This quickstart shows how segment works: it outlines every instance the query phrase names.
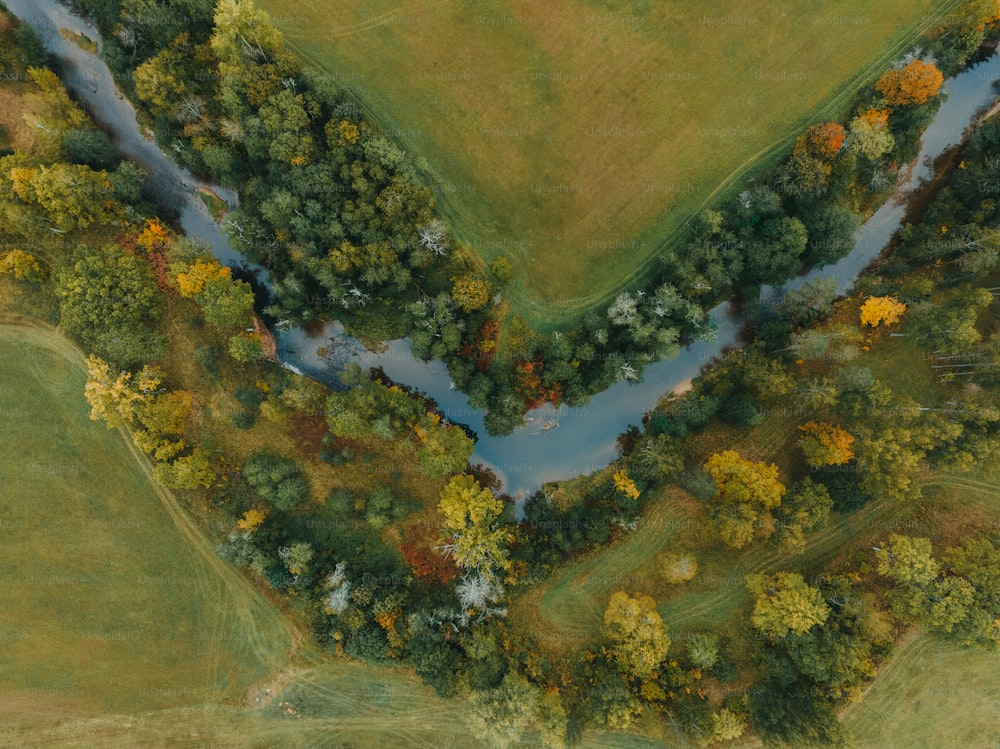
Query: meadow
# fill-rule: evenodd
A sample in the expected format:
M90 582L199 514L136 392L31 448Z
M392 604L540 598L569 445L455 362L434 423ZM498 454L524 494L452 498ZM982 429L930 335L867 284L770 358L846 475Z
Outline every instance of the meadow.
M678 3L493 0L489 2L391 3L380 0L265 0L261 4L298 54L326 71L407 149L425 159L422 168L457 236L487 260L502 254L514 259L519 272L507 295L516 311L541 330L565 326L650 273L665 247L678 247L687 222L707 205L745 188L754 169L777 162L798 132L815 121L843 116L856 91L879 74L956 3L952 0L891 0L877 4L847 0L833 9L815 2L714 0L693 5Z
M438 698L407 669L373 667L324 655L294 623L216 553L209 541L172 494L153 482L147 461L123 434L91 420L83 392L85 369L81 351L54 331L7 315L0 322L0 441L0 529L4 540L0 553L6 583L0 593L0 746L61 747L207 746L232 747L470 747L478 744L464 727L465 702ZM657 746L645 738L589 732L582 746L598 748Z

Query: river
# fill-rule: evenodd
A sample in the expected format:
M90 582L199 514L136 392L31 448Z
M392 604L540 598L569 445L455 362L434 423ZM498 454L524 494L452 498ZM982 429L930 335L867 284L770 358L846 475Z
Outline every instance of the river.
M684 389L706 364L726 349L737 345L743 322L735 318L727 302L709 312L718 329L715 342L694 342L673 359L647 365L641 383L618 383L578 408L545 406L529 413L524 427L503 438L486 434L482 411L471 408L465 395L454 389L442 361L422 362L411 357L407 341L388 341L386 351L373 354L343 335L343 329L336 321L311 334L300 328L278 332L279 359L291 369L327 383L335 382L337 370L347 361L383 368L392 379L423 391L436 400L447 419L468 425L480 435L472 461L490 466L503 481L506 492L521 498L549 481L565 479L603 467L616 457L616 437L653 407L663 392ZM132 106L118 94L112 74L97 55L87 53L58 33L63 27L99 41L97 29L53 0L5 0L9 10L34 29L57 62L64 83L113 137L121 152L149 172L155 193L179 211L182 229L190 236L204 241L224 264L247 267L246 262L230 245L197 195L197 188L210 188L233 206L238 198L233 191L205 183L179 167L140 132ZM795 279L783 289L794 288L813 278L834 277L842 294L888 243L904 216L907 196L930 175L932 162L948 148L961 142L974 117L998 97L993 84L1000 79L1000 54L946 81L947 98L922 138L920 154L892 198L857 231L854 251L837 263ZM763 297L779 297L782 289L764 288ZM266 282L264 270L256 266L253 270Z

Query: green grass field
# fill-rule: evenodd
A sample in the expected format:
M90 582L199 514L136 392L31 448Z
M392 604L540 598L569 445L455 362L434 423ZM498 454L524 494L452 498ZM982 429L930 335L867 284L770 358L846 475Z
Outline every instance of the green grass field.
M748 170L779 158L798 131L815 121L843 115L855 91L887 67L922 29L955 4L954 0L842 0L833 7L818 0L713 0L698 3L555 0L542 4L521 0L446 1L434 4L377 0L264 0L260 3L299 54L330 73L410 152L426 159L426 174L457 234L487 259L504 253L515 258L519 273L509 294L517 311L543 330L569 322L643 276L664 243L680 239L686 221L723 193L744 189Z
M849 707L843 714L843 721L855 747L862 749L962 749L968 747L995 747L1000 745L1000 655L963 649L921 636L902 647L867 692L862 702Z
M89 420L89 407L83 397L84 374L82 354L61 337L39 328L3 324L0 328L0 441L4 446L0 470L0 528L3 532L2 561L6 579L0 597L4 617L0 621L0 682L8 696L59 702L72 709L122 711L168 709L179 705L239 701L250 686L286 660L291 648L291 630L275 610L217 556L174 503L151 480L145 462L137 459L119 433Z

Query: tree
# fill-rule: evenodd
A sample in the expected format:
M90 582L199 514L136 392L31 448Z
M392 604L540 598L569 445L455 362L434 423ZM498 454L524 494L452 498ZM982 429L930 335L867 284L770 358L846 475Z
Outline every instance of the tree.
M228 267L224 267L217 261L213 259L206 260L198 258L193 264L179 263L173 267L179 293L186 298L195 298L204 291L207 283L218 278L231 278L231 271Z
M826 487L806 477L796 485L791 493L775 511L777 534L782 546L791 551L801 551L805 545L804 534L825 526L833 505L833 501Z
M441 550L448 556L452 556L459 567L489 572L497 568L506 569L509 565L507 543L509 534L498 522L504 504L488 489L482 488L472 476L462 474L452 478L442 491L438 505L438 511L443 517L443 536L441 540Z
M930 584L940 573L940 565L933 557L930 539L923 537L910 537L892 533L887 544L883 542L876 551L876 557L878 561L878 572L889 577L896 583L907 586L915 585L920 586Z
M63 147L66 152L68 160L74 163L84 164L96 170L111 169L117 161L115 149L109 137L104 131L91 127L69 129L63 137Z
M778 481L778 470L776 466L744 460L736 451L727 450L710 457L703 466L715 483L717 491L712 500L710 515L723 541L734 548L743 548L757 532L762 535L769 534L768 525L771 510L780 504L786 488Z
M241 531L252 533L258 529L265 519L265 513L255 508L248 509L237 523L237 528Z
M890 325L898 323L906 309L906 304L899 301L893 297L885 296L881 297L868 297L860 309L861 326L877 327L881 324Z
M16 280L39 283L45 279L45 269L34 255L19 249L15 249L0 255L0 276L7 274L13 275Z
M684 470L686 449L682 439L663 434L658 434L654 436L645 436L641 438L638 444L631 454L631 463L635 467L637 474L644 478L655 481L660 481L668 479L678 474Z
M604 633L612 642L611 655L620 668L626 673L640 679L646 679L655 672L666 657L671 642L666 627L656 609L655 601L649 596L638 594L633 597L619 590L611 595L604 617Z
M461 472L466 468L467 463L475 448L475 443L462 428L454 425L444 426L437 425L421 434L423 443L417 452L422 472L429 477L438 478Z
M800 442L808 464L813 467L820 467L826 465L839 465L849 462L854 456L853 446L855 438L839 426L823 422L810 421L797 427L803 436Z
M150 267L143 260L110 244L95 250L81 244L72 253L57 275L56 293L61 301L61 322L69 332L90 347L98 356L120 367L128 369L155 357L161 349L162 341L145 329L145 321L153 317L160 307L160 296Z
M463 276L454 279L451 295L456 305L465 312L470 312L481 309L487 305L490 299L491 287L488 281L467 276Z
M226 329L249 325L251 318L254 299L253 292L249 284L240 280L235 280L226 275L207 280L201 293L196 296L196 300L201 308L207 322L219 328Z
M523 731L535 716L539 697L537 688L531 684L520 674L510 670L496 689L474 693L470 700L470 727L475 735L489 746L498 749L504 749L519 741Z
M699 570L696 558L691 553L683 553L667 552L660 559L659 568L665 580L669 583L676 584L686 582L694 578Z
M114 376L109 365L98 357L91 354L87 360L87 382L84 389L85 397L91 407L90 419L95 420L103 420L109 428L128 427L134 423L138 409L151 399L160 382L160 374L152 368L147 366L133 378L133 373L123 370Z
M231 357L237 361L245 363L255 361L261 358L263 354L263 350L259 335L252 333L242 332L230 337L228 344L228 351Z
M634 501L639 498L640 493L634 481L628 475L623 469L615 472L612 478L613 483L617 492Z
M978 318L993 302L993 296L987 289L965 286L950 292L941 303L934 305L924 303L915 309L915 315L909 326L917 342L933 351L948 354L959 354L966 353L981 340L982 336L977 327Z
M943 82L943 75L934 64L914 59L904 67L887 71L875 84L876 89L890 106L906 106L924 103L937 94Z
M973 600L963 621L956 623L952 630L953 637L964 645L975 645L994 650L1000 647L1000 548L995 537L973 537L964 539L961 546L947 550L943 556L948 573L969 582L974 587Z
M195 448L191 454L179 457L170 463L158 463L154 469L154 476L160 483L169 488L184 489L210 488L218 483L219 478L213 469L208 453L201 448Z
M843 126L835 122L829 122L815 124L808 129L805 135L810 150L818 156L829 159L834 157L840 150L844 143L847 133Z
M278 556L284 563L290 573L297 576L303 574L314 555L314 550L309 543L300 541L279 549Z
M719 662L719 638L715 633L709 632L691 634L687 641L687 654L690 661L696 668L711 669Z
M243 473L247 481L257 492L262 497L278 509L287 512L294 510L309 498L309 486L305 475L294 461L268 452L260 452L250 457L243 466Z
M712 739L716 741L724 741L733 740L742 736L746 728L746 722L745 717L727 708L723 708L719 713L712 714Z
M869 109L855 117L849 123L849 138L848 142L850 149L868 159L873 161L894 149L895 140L888 126L888 110Z
M913 481L913 474L919 467L926 454L917 443L913 429L900 426L888 425L877 429L861 428L856 445L859 463L863 463L867 469L861 474L860 487L871 496L882 496L898 500L912 499L919 496L921 487Z
M161 51L138 66L133 72L133 79L136 95L156 114L163 117L173 117L179 105L188 93L188 84L186 80L188 72L185 68L185 54L174 46Z
M776 641L790 634L798 636L825 622L831 612L820 591L808 585L800 574L780 572L773 575L754 574L747 577L747 587L755 597L755 604L751 619L753 626L759 631Z
M93 170L85 165L60 162L50 166L41 165L36 168L16 167L9 171L13 192L24 202L37 205L43 209L48 220L58 232L63 233L76 229L85 229L94 224L113 224L121 218L123 208L113 198L113 186L106 172Z
M272 160L294 166L303 166L311 161L314 148L313 139L310 130L310 119L305 107L305 100L302 94L295 94L292 90L285 88L271 96L260 109L259 114L265 129L270 136L269 153Z

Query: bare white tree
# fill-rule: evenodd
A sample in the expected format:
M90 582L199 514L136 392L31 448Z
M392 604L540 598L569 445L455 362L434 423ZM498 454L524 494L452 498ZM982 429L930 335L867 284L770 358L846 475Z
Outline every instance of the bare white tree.
M351 584L345 577L346 562L339 562L332 573L326 579L324 585L331 591L324 600L325 607L331 614L341 614L348 607Z
M609 307L607 311L607 316L612 324L622 326L630 326L637 320L637 305L635 297L630 293L626 292L622 292Z
M433 219L418 229L419 238L419 242L422 247L438 255L443 256L447 254L448 245L447 230L447 226L440 219Z

